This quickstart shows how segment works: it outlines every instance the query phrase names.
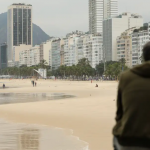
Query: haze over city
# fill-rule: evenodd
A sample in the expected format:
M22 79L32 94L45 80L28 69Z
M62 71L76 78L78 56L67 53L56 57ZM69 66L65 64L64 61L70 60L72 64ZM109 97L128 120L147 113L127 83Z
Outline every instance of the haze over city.
M57 0L53 1L45 0L44 1L38 0L9 0L3 1L5 0L0 0L1 3L0 8L0 13L6 12L7 11L7 7L11 5L13 3L28 3L33 5L33 22L35 23L42 28L45 32L51 36L57 36L59 37L64 36L68 33L76 30L85 31L85 32L89 30L88 9L88 0ZM119 13L126 12L137 13L143 16L144 20L144 22L148 22L150 21L149 16L149 0L138 0L120 0L118 1L119 5L118 7L119 9Z

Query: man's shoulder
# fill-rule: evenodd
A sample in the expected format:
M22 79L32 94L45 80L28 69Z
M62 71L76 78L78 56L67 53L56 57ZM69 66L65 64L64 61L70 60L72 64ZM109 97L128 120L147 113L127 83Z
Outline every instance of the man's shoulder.
M132 71L130 70L126 70L128 71L124 71L121 75L120 80L120 88L121 86L124 90L126 86L134 80L135 80L135 77Z
M129 70L125 71L121 74L121 78L128 78L134 76L133 72L132 72L130 68Z

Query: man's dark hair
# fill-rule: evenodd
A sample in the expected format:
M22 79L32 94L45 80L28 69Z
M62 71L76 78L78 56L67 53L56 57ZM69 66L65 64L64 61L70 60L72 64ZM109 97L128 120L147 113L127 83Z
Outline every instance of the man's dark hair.
M150 42L149 42L146 44L145 45L143 49L143 57L145 61L150 61Z

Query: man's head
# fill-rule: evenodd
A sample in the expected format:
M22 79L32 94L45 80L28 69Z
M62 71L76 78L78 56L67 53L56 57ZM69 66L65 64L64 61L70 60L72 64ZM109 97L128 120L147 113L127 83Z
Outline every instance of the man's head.
M149 42L144 46L143 51L143 55L144 61L150 61L150 42Z

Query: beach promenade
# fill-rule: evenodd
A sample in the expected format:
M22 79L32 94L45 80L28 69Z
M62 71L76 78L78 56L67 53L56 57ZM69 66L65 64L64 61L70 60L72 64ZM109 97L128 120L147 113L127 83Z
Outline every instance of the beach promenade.
M0 89L0 93L62 93L72 95L76 97L71 98L56 100L21 103L2 105L0 105L0 118L4 118L10 121L18 123L25 123L32 124L47 125L51 127L57 127L67 129L71 129L74 131L74 135L78 137L89 144L89 150L112 150L112 128L115 122L114 120L115 116L116 102L116 95L118 82L104 81L106 82L95 81L91 84L89 80L84 82L80 81L63 81L55 80L57 81L47 80L41 80L37 81L37 87L32 87L30 80L0 80L0 82L4 82L6 85L6 89ZM97 89L95 86L97 83L99 86Z

